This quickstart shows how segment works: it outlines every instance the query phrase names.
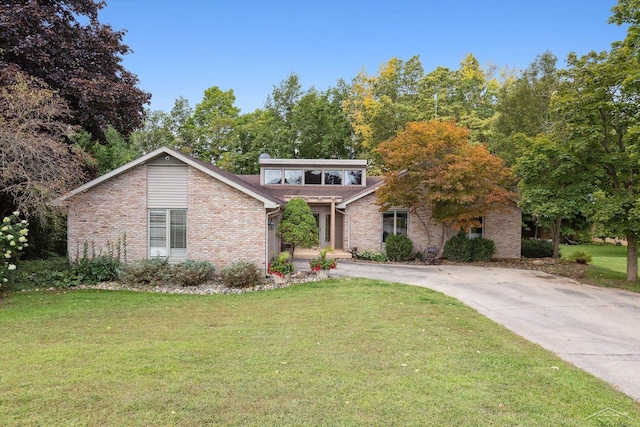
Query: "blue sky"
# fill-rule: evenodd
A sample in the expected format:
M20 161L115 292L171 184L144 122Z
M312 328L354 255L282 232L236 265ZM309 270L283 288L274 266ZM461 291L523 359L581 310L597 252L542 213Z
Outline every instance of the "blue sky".
M540 54L549 49L557 56L562 68L567 54L573 51L578 54L609 49L611 42L625 38L625 29L606 23L616 0L368 0L277 0L107 0L107 5L100 13L100 21L119 30L128 30L124 41L134 52L124 57L124 66L139 77L141 88L153 94L150 109L170 111L177 97L184 96L193 107L201 100L205 89L216 85L223 90L234 89L236 104L244 114L262 108L271 90L292 72L297 73L305 90L311 87L322 90L335 85L338 79L349 81L364 69L369 74L376 74L381 64L394 57L406 60L418 54L426 74L440 65L456 69L467 54L473 53L482 65L525 68Z

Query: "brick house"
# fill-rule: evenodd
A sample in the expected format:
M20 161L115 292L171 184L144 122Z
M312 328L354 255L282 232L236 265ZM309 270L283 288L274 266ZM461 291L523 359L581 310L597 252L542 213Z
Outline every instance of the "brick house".
M374 193L383 182L381 177L367 177L365 160L313 160L260 158L260 175L236 175L168 148L160 148L77 188L56 200L56 204L65 208L68 215L68 249L70 257L75 257L86 242L101 250L126 235L128 261L167 256L172 263L187 259L208 260L220 268L238 260L252 261L264 267L281 248L276 232L282 211L287 201L295 197L305 198L319 226L320 247L333 247L335 256L344 256L351 247L378 252L383 250L386 236L390 234L406 234L414 241L414 250L425 250L428 245L441 246L445 227L430 220L424 222L403 207L380 213ZM498 258L520 258L521 211L514 206L488 213L482 220L482 228L472 232L495 241ZM453 230L447 230L448 238L454 234ZM420 218L429 218L427 210Z

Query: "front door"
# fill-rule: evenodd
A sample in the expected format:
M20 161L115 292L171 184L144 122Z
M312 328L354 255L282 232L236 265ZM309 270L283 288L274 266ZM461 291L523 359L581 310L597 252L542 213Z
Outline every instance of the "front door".
M331 245L330 239L331 233L331 228L330 230L331 222L331 214L327 212L313 212L314 217L319 231L319 245L321 248L330 247Z

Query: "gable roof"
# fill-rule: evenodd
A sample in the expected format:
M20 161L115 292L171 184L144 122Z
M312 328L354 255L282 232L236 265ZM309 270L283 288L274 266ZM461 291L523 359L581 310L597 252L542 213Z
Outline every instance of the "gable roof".
M58 205L78 194L84 193L92 188L118 176L155 158L162 155L169 155L234 188L264 203L264 208L278 208L280 205L280 201L264 191L258 186L253 185L246 181L239 178L239 176L228 172L212 165L166 147L161 147L143 156L109 172L77 188L54 200L54 205Z

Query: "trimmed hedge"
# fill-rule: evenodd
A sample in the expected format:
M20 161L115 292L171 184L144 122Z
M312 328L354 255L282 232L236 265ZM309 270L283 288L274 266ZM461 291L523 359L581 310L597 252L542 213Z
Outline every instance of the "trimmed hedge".
M539 239L522 239L521 246L521 253L522 257L527 258L545 258L553 256L553 244L551 241Z
M413 250L413 242L405 235L389 235L386 240L385 245L385 252L388 259L392 261L406 261L412 258Z
M496 251L495 245L492 240L484 238L475 238L471 239L467 238L466 233L461 232L449 240L445 245L443 255L449 260L457 262L466 262L489 261Z

